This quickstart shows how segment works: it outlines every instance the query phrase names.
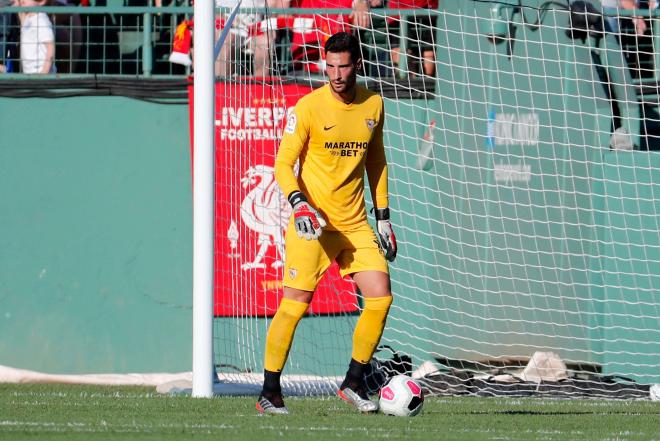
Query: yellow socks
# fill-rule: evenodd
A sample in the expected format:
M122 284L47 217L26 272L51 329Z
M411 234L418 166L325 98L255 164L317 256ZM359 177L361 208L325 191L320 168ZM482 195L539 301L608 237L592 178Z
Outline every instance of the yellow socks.
M308 308L308 303L299 302L291 299L283 298L269 328L266 340L264 369L268 371L275 372L281 372L286 362L296 328L300 320Z
M283 298L269 328L266 341L264 369L271 372L281 372L286 362L292 343L296 327L308 308L308 303L299 302L291 299ZM392 300L392 296L371 298L364 298L364 309L358 320L354 331L353 340L352 358L360 363L365 364L369 363L380 340Z
M357 361L364 364L369 363L378 344L381 338L387 316L392 300L392 295L388 296L368 298L364 298L364 309L356 324L353 337L353 343L352 358Z

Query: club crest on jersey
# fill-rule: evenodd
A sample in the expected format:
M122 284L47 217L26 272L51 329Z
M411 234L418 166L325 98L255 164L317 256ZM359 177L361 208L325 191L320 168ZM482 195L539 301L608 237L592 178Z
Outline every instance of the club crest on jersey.
M290 279L294 280L297 274L297 270L294 268L289 268L289 275Z
M365 119L366 124L369 130L372 132L377 123L377 121L373 119Z

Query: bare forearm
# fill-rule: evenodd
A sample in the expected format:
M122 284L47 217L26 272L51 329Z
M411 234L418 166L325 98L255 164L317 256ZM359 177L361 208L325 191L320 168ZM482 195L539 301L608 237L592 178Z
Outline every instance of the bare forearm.
M353 5L353 10L364 11L368 11L370 8L369 1L367 0L353 0L352 6Z
M620 0L620 4L621 8L626 9L635 9L636 5L636 4L635 0Z
M266 0L266 5L270 8L275 8L282 9L289 8L290 6L290 1L292 0Z
M46 43L46 46L47 50L45 59L44 64L40 73L45 74L49 73L51 70L53 62L54 56L54 43L52 42L48 42L50 43Z

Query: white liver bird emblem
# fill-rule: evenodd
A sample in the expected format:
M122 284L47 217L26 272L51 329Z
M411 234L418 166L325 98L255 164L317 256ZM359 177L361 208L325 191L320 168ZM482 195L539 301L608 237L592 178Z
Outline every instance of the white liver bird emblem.
M252 261L240 265L243 270L256 269L254 268L265 269L266 265L263 260L270 246L275 244L276 250L276 259L271 265L274 269L283 266L284 254L284 235L291 213L290 206L276 182L274 178L274 168L264 165L257 165L248 169L241 180L242 188L251 188L241 203L240 211L242 220L247 227L258 234L258 250Z

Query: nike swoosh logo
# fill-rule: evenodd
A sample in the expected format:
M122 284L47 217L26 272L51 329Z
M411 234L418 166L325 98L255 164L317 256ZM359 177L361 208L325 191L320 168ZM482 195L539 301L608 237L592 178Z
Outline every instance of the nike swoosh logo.
M323 127L325 131L329 130L335 127L337 125L332 125L334 126L325 126Z

